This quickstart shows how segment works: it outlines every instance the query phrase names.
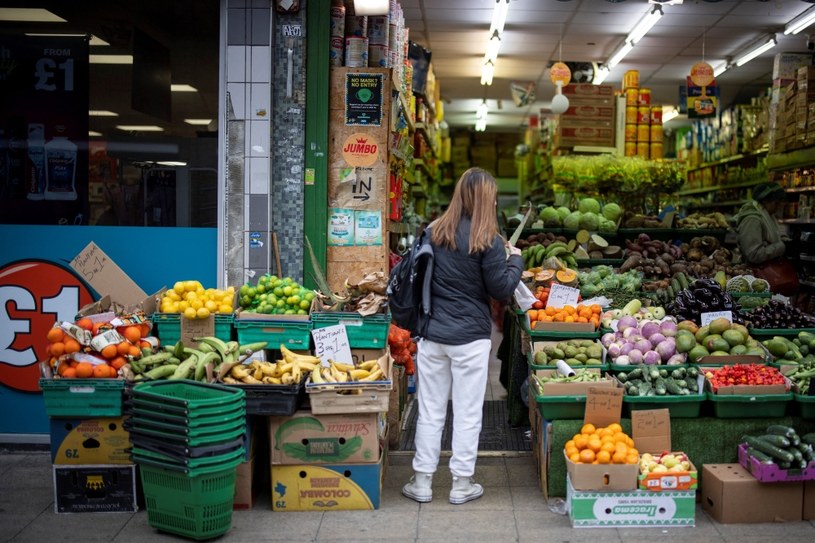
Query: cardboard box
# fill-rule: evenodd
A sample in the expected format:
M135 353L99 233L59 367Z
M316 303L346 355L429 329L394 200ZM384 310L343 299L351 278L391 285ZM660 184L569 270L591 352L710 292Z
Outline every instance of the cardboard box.
M563 453L571 483L576 490L582 490L623 491L637 489L639 468L637 464L577 464L572 461ZM623 389L614 387L591 387L588 392L585 412L584 423L591 423L599 428L620 421L621 416Z
M50 418L50 427L51 457L53 465L85 465L132 464L129 452L131 445L129 432L123 428L123 417L117 417L88 419Z
M565 147L579 145L613 146L615 141L615 130L613 126L596 126L591 123L581 126L559 126L558 131L558 146Z
M609 121L613 122L615 115L615 109L613 105L596 105L592 103L578 103L569 107L561 116L561 123L569 119L578 120L596 120Z
M138 511L136 479L136 465L109 465L53 466L54 498L55 513L116 512L134 512Z
M763 357L756 355L733 355L731 356L703 356L698 359L697 364L702 365L724 365L747 364L764 364L765 362Z
M789 386L781 384L779 385L739 385L720 387L715 394L720 396L731 395L739 395L752 396L774 394L786 394L789 390ZM708 380L705 381L705 389L709 392L714 393Z
M635 444L640 453L649 453L656 456L669 451L674 452L672 448L670 418L670 411L666 409L657 409L653 410L635 410L631 412L632 433ZM695 490L698 486L698 471L691 461L690 469L672 472L659 472L639 473L638 478L639 488L643 490L658 491Z
M812 55L808 53L777 53L774 57L772 80L781 79L794 80L797 76L798 69L804 66L812 65L813 61Z
M595 85L588 83L574 83L566 85L562 89L562 94L567 96L572 103L574 99L582 100L587 99L612 99L614 96L614 86L610 85Z
M695 491L669 491L657 493L641 490L617 492L577 491L569 479L567 479L567 506L572 527L695 527L695 517L696 495Z
M802 520L815 520L815 481L806 481L804 484L804 490L802 514Z
M242 463L237 466L236 473L235 492L233 502L233 509L237 510L252 509L255 500L256 494L254 486L254 476L255 458L254 454L249 460Z
M382 413L315 415L308 411L301 410L289 417L269 417L269 430L271 461L273 465L283 464L288 465L310 463L320 464L369 462L378 457L381 437L385 435L386 419Z
M147 294L98 246L94 242L90 242L78 255L73 258L69 265L100 295L111 294L116 301L128 307L140 304L147 298Z
M738 463L729 464L707 464L703 465L702 505L705 511L718 522L724 524L782 522L797 522L802 520L803 502L803 482L792 482L765 484L758 481Z
M308 380L306 386L312 413L317 414L364 413L373 413L386 412L388 408L390 393L393 388L392 371L393 360L388 349L381 350L373 349L351 349L353 361L339 361L348 363L375 358L378 366L383 371L384 377L377 381L315 384Z
M362 464L337 464L315 465L311 464L293 465L271 465L272 510L277 512L294 511L335 511L380 509L382 488L387 460L387 448L381 451L377 462Z
M765 464L753 457L747 454L747 444L741 443L738 447L738 454L739 464L754 476L758 481L767 483L815 480L815 461L809 462L806 468L782 469L776 463Z

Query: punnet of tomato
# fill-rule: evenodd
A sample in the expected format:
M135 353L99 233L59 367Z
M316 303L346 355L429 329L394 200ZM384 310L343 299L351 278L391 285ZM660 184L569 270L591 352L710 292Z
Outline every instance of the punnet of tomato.
M783 376L778 368L761 364L737 364L733 365L727 365L717 368L708 370L705 375L713 392L718 393L721 388L740 385L756 386L769 385L784 385L786 390L789 390L789 381Z

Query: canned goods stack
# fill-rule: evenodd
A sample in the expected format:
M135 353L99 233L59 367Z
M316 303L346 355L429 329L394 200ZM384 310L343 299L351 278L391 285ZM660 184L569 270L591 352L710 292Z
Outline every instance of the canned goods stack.
M625 131L625 143L624 152L625 156L637 156L647 159L660 159L663 155L662 110L661 106L651 106L651 89L639 87L639 73L635 69L625 73L623 77L623 90L626 100Z
M625 73L623 77L623 91L626 100L624 146L624 152L625 156L637 156L637 144L639 140L640 133L638 128L640 123L640 112L638 107L639 89L639 74L637 70L630 70Z

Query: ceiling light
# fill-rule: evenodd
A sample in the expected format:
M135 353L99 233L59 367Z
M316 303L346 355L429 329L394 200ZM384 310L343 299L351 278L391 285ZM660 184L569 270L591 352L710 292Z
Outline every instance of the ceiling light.
M212 122L212 119L184 119L184 122L191 125L210 125L208 124Z
M734 62L735 65L740 67L763 53L774 47L777 43L774 34L770 39L736 58Z
M493 81L494 72L495 66L492 61L489 60L483 64L482 68L481 85L491 85Z
M161 132L165 130L163 128L156 125L116 125L117 129L125 131L140 132Z
M715 79L715 77L717 77L725 72L729 67L729 63L725 62L714 68L713 74Z
M785 35L796 34L813 23L815 20L815 7L811 7L800 15L792 20L785 26L784 33Z
M389 14L390 4L389 0L353 0L354 10L354 15L359 16L380 16Z
M133 64L133 55L97 55L91 54L89 57L89 63L94 64L115 64L120 65Z
M633 44L627 40L608 60L607 65L609 69L615 67L633 48Z
M647 14L644 18L640 20L628 36L628 40L633 44L635 44L652 28L663 15L663 13L660 6L655 6L651 12Z
M197 88L187 84L171 84L171 92L197 92Z
M118 113L112 111L104 110L89 110L88 114L89 116L106 117L115 117L119 115Z
M29 32L23 34L31 37L84 37L88 34L78 33L34 33ZM104 40L94 35L91 35L89 43L90 46L109 46L110 44Z
M669 105L662 105L662 120L663 124L668 122L679 116L679 112L677 108L673 106Z
M596 71L593 79L591 84L598 85L602 84L610 73L610 69L604 66L600 66Z
M475 126L475 130L478 132L484 132L486 128L486 124L487 124L486 118L485 118L477 120Z
M186 162L174 161L157 161L156 164L158 165L174 167L182 167L187 165L187 163Z
M485 55L485 60L490 60L494 62L497 60L498 55L501 44L501 40L500 36L496 30L492 35L488 43Z
M488 106L485 99L481 103L478 107L476 113L476 118L479 119L486 119L487 116L489 111Z
M90 137L99 137L103 135L102 133L97 131L89 130L88 135Z
M496 30L499 34L503 33L509 6L509 0L495 0L495 4L490 29L491 36Z
M55 22L66 23L66 20L45 9L31 8L0 8L0 20L7 21L30 22Z

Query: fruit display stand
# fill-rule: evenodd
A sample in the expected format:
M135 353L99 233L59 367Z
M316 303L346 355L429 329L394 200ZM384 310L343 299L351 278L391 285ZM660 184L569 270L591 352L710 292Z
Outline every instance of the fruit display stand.
M234 325L237 337L238 343L250 343L264 341L273 346L283 344L290 348L301 349L309 349L311 342L312 323L308 315L272 315L244 312L238 310L235 315Z
M163 344L174 344L182 337L182 331L181 314L177 313L155 313L150 317L157 330L157 335ZM234 316L231 314L214 314L214 336L224 341L228 341L234 339L234 331L233 326Z

